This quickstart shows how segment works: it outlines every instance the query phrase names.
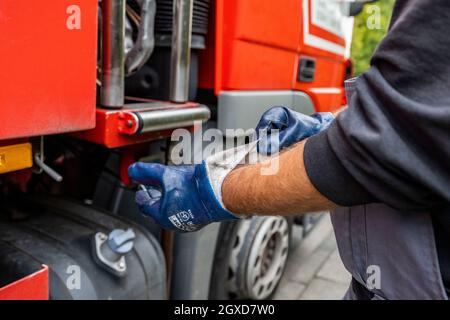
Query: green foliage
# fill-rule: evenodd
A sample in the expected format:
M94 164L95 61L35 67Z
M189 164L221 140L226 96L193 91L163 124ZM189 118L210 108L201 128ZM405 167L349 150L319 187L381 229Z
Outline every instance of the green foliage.
M354 32L351 53L355 68L354 70L355 76L359 75L365 71L370 67L370 60L377 46L385 35L388 29L393 7L395 0L380 0L374 3L366 5L362 13L355 18Z

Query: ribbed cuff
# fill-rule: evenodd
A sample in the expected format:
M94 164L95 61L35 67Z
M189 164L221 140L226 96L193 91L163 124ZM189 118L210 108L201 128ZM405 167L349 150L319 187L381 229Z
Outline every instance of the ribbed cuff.
M342 164L339 159L331 148L327 136L327 130L308 139L305 145L304 154L304 162L307 174L312 183L317 190L328 199L341 206L351 206L364 204L374 202L375 200L348 172Z
M211 220L215 221L230 220L235 220L240 218L228 210L227 210L221 200L218 199L215 191L210 179L209 178L205 162L202 163L204 164L196 166L195 173L200 199L207 211L210 216Z

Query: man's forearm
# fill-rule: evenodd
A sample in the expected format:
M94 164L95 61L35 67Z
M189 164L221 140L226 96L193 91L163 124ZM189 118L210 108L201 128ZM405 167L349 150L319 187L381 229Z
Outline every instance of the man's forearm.
M319 193L311 183L306 172L303 160L303 153L305 141L296 145L291 149L282 153L277 159L270 159L269 162L278 161L279 169L275 174L269 175L262 175L262 168L272 166L267 161L254 165L250 165L237 168L228 175L222 186L222 195L225 206L232 212L237 214L282 215L286 215L317 211L334 208L337 206Z

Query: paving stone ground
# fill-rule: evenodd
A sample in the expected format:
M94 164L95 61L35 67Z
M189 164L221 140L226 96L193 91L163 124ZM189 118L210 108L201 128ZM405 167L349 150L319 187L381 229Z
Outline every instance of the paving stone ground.
M274 296L274 299L327 300L337 300L342 299L350 283L350 275L344 267L338 253L334 233L331 224L330 218L327 213L319 221L315 227L303 240L299 241L294 237L299 237L301 230L296 227L293 232L294 240L294 245L291 251L286 270L277 291Z

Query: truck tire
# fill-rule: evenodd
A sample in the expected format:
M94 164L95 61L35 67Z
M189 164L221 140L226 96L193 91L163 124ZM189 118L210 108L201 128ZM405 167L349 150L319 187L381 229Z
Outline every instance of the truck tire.
M222 224L217 245L210 289L210 299L241 299L264 300L272 296L278 285L285 268L289 251L292 220L284 217L256 217L236 222L227 222Z

